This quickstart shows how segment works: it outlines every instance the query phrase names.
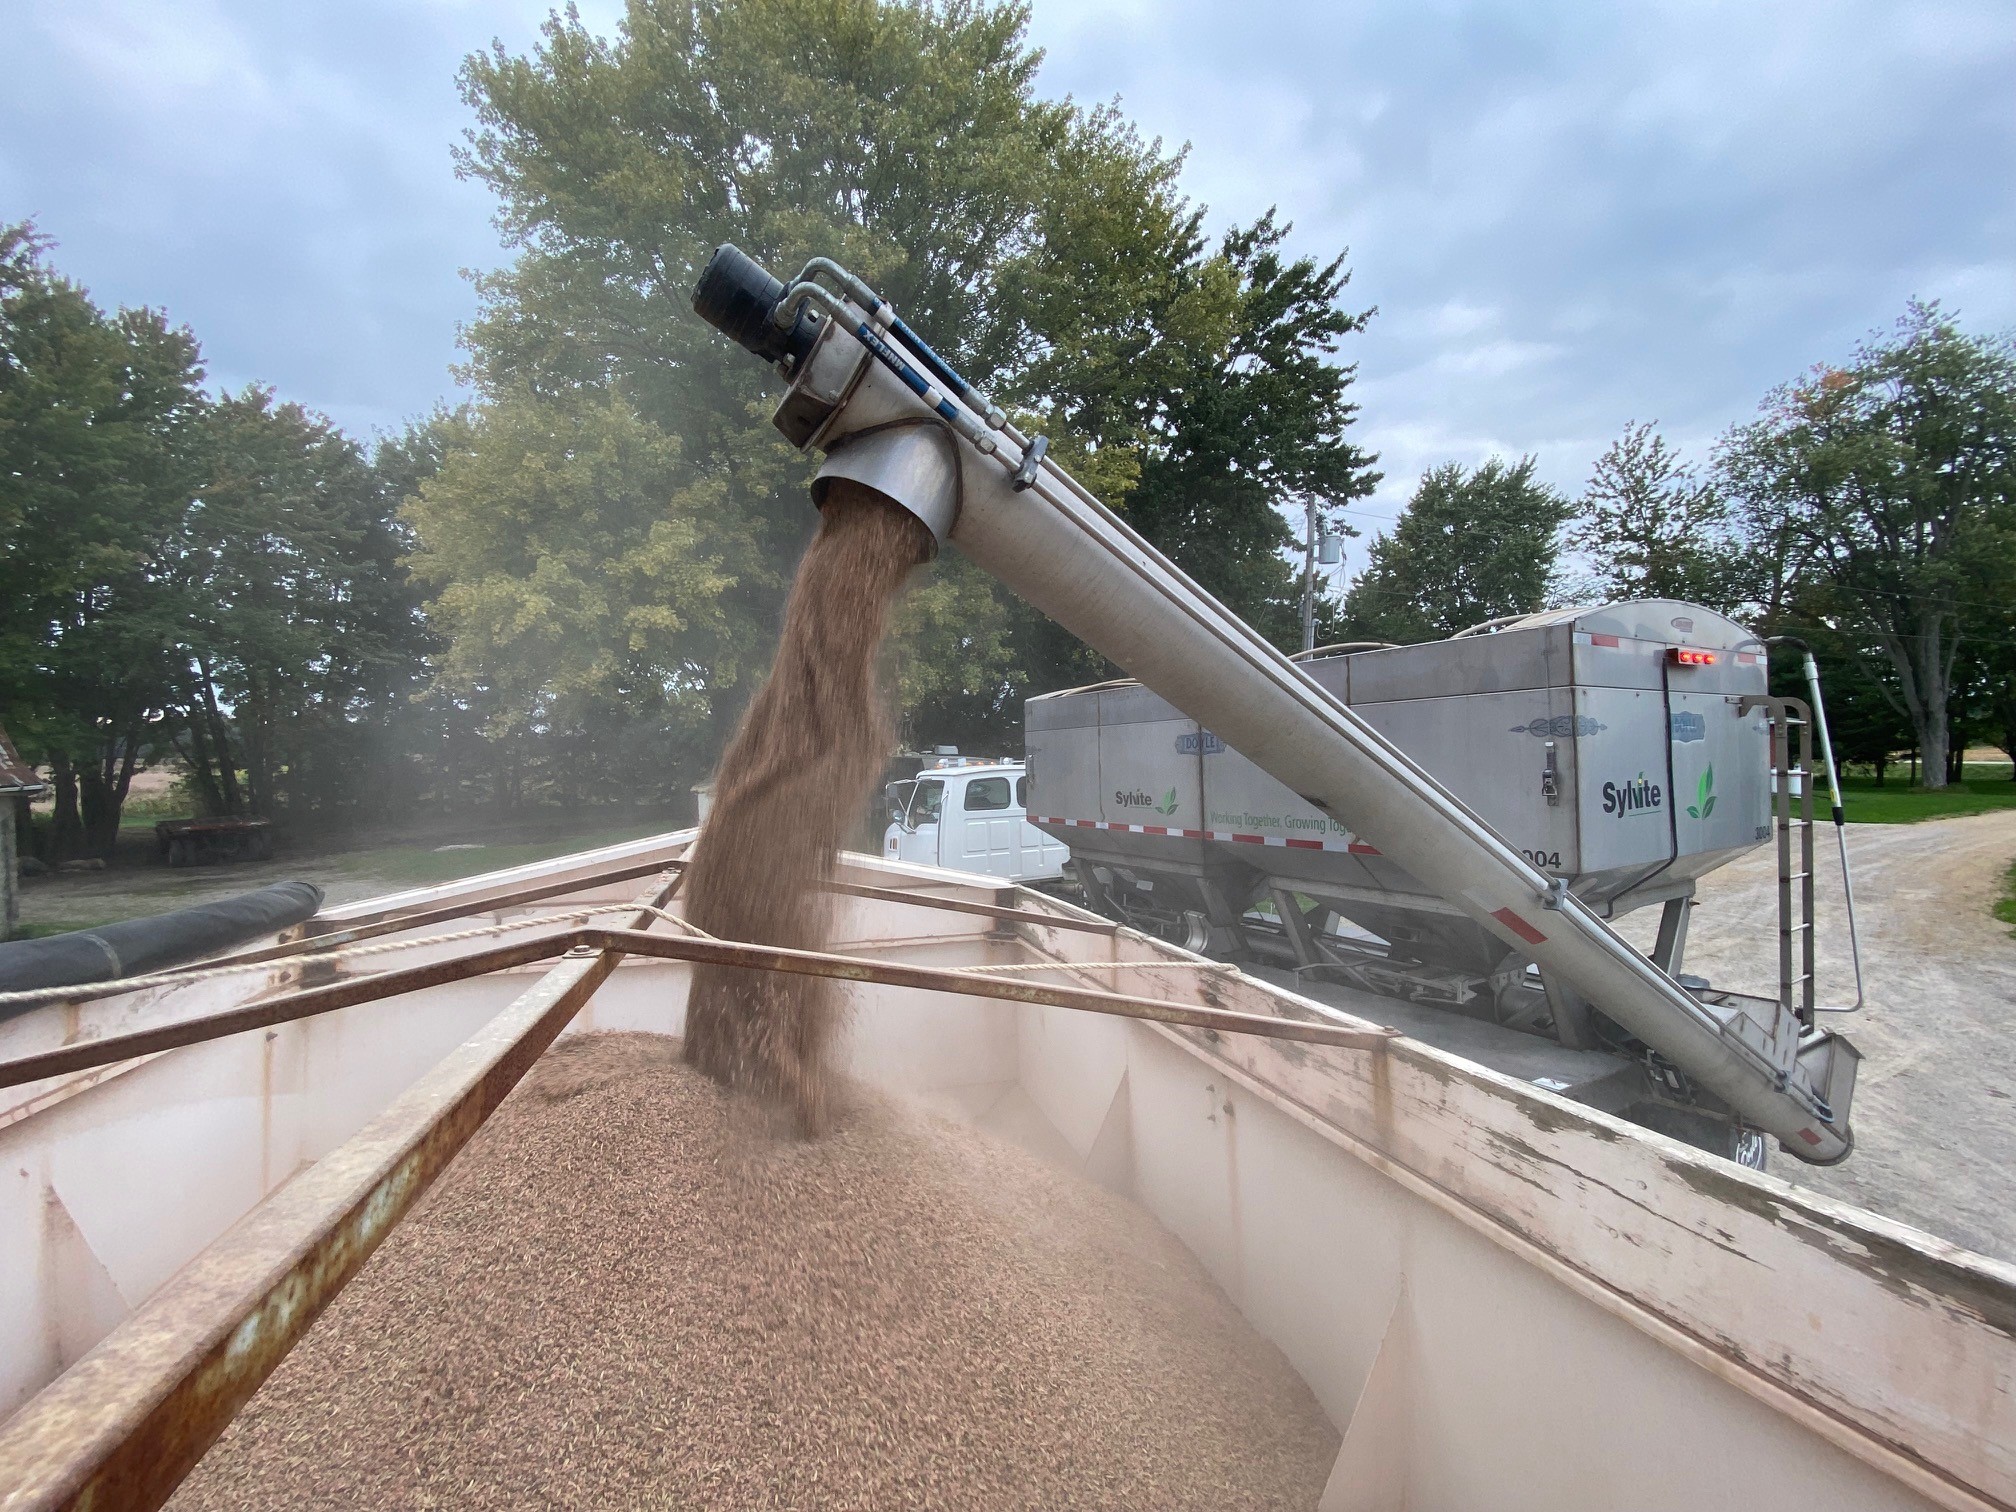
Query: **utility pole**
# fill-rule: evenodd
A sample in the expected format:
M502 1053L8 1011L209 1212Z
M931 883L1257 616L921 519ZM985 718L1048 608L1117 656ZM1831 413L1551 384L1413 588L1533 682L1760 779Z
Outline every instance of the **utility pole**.
M1334 567L1342 562L1342 539L1325 529L1320 520L1317 497L1311 496L1305 499L1305 552L1302 601L1302 650L1314 650L1316 638L1315 621L1317 569Z
M1315 578L1317 543L1317 510L1314 495L1305 499L1306 524L1302 606L1302 651L1313 650L1315 645Z

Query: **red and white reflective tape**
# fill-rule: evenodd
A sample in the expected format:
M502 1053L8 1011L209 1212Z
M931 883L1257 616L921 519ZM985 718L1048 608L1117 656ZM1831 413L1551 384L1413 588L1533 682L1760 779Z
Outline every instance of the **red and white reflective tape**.
M1028 822L1032 824L1082 828L1187 839L1251 844L1367 855L1380 855L1378 849L1357 841L1324 840L1261 835L1248 833L1029 815Z
M1529 944L1544 943L1548 936L1508 906L1492 910L1492 916Z

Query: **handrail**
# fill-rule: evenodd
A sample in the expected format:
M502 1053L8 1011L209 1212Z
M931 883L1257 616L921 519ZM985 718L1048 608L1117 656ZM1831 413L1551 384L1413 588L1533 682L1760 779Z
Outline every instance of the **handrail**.
M1374 649L1400 649L1402 643L1376 640L1354 640L1313 647L1293 653L1289 657L1290 661L1300 662L1327 655Z

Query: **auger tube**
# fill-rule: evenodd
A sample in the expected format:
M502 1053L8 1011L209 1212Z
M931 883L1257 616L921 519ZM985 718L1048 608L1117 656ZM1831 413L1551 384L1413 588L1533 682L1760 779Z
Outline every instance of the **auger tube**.
M1512 946L1562 980L1795 1156L1815 1165L1839 1162L1853 1149L1847 1108L1856 1054L1845 1038L1805 1026L1786 1008L1769 1024L1700 1001L1522 856L1427 773L1191 580L1053 462L1041 460L1028 487L1013 486L1028 444L970 384L945 385L876 312L801 281L789 287L776 317L796 329L799 297L832 309L811 349L793 364L775 422L794 444L831 453L823 470L882 491L1023 597ZM881 455L846 461L857 434ZM913 455L926 447L955 465L932 467Z

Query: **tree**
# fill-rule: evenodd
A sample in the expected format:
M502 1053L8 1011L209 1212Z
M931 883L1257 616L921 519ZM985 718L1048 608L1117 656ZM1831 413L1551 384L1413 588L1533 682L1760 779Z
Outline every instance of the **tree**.
M2012 764L2011 780L2016 782L2016 648L2015 624L2009 624L1996 645L1989 670L1989 706L1997 741Z
M1135 318L1148 301L1181 301L1167 265L1119 255L1114 238L1178 237L1188 214L1166 190L1173 166L1110 114L1037 101L1020 10L969 4L907 6L866 0L633 0L614 40L597 40L571 15L550 20L541 46L524 59L496 50L468 61L462 83L479 121L461 165L500 196L500 223L520 251L514 266L484 282L485 311L470 332L472 369L487 404L624 406L715 493L692 520L686 597L634 578L629 587L684 623L682 714L704 716L707 732L682 746L688 780L706 769L768 657L788 575L813 524L804 491L812 468L770 429L768 376L691 315L690 289L713 246L730 239L784 274L816 252L841 257L975 373L1040 369L1047 358L1080 375L1106 371L1060 361L1066 352L1096 352L1118 370L1145 356L1130 340L1156 323ZM494 564L457 557L484 533L482 499L446 490L417 520L433 584L495 575ZM998 698L1003 680L980 636L973 664L957 665L965 643L940 637L938 675ZM1097 409L1096 383L1000 395L1046 416ZM595 717L652 719L656 691L642 684ZM1068 308L1079 324L1037 335L1037 322ZM557 524L577 503L549 493Z
M577 758L634 745L627 732L642 726L658 744L658 761L635 767L631 780L646 785L692 772L710 733L709 677L741 678L751 646L735 644L727 591L728 544L744 538L735 521L722 519L730 492L720 480L696 477L677 440L640 417L618 395L578 392L547 399L508 398L445 422L442 464L407 504L405 517L419 541L411 569L431 595L430 615L445 644L435 664L441 689L488 711L486 735L523 755L527 742L543 736L574 745Z
M203 479L189 497L159 569L162 588L174 598L176 746L205 805L213 813L272 816L385 801L381 773L397 756L371 737L413 690L421 648L413 593L399 559L407 543L394 518L407 474L425 463L389 447L384 478L358 445L322 418L255 386L209 404L199 426Z
M1761 625L1761 633L1794 635L1812 650L1821 679L1830 736L1839 763L1870 766L1880 786L1886 779L1888 767L1913 746L1913 730L1901 711L1890 672L1872 639L1835 611L1832 588L1818 581L1801 587L1777 619ZM1771 658L1771 692L1781 696L1809 698L1802 658L1782 650Z
M409 544L394 512L436 461L425 427L383 445L375 462L326 421L253 386L236 395L205 396L195 337L152 310L123 310L109 317L47 264L48 243L26 226L0 230L0 702L26 748L52 768L55 803L49 843L56 856L111 852L130 782L143 762L177 753L210 812L296 815L412 795L401 748L418 734L412 703L426 638L401 558Z
M1650 423L1633 423L1598 459L1565 544L1588 557L1589 571L1583 596L1607 601L1650 598L1678 599L1733 613L1746 597L1742 554L1733 534L1730 507L1714 481L1701 479Z
M1373 460L1347 438L1357 410L1347 397L1356 369L1335 362L1344 338L1362 329L1370 314L1343 309L1344 260L1286 259L1280 249L1290 229L1269 212L1252 226L1229 229L1216 251L1189 237L1180 271L1190 295L1173 303L1153 359L1108 364L1095 355L1076 379L1097 398L1053 410L1049 419L1071 425L1056 451L1068 466L1127 515L1128 522L1229 607L1285 648L1299 643L1299 573L1282 552L1297 541L1281 511L1314 499L1331 530L1355 535L1335 509L1377 486ZM1042 617L1017 604L988 615L985 584L970 573L960 603L987 641L992 657L961 656L951 664L965 671L983 665L994 675L962 687L943 677L927 688L905 689L913 731L976 746L1012 744L1024 695L1112 675L1108 664ZM1052 379L1042 372L1008 376L1018 393L1037 396Z
M1935 305L1913 304L1889 337L1865 341L1848 369L1823 369L1768 396L1761 419L1731 431L1719 450L1721 474L1801 570L1830 585L1841 622L1878 647L1894 678L1884 680L1915 731L1924 786L1943 787L1948 775L1955 659L1965 638L2001 603L2016 544L2016 348L2009 339L1967 336Z
M2004 595L2004 605L1999 613L1983 613L1973 623L1965 651L1971 654L1971 680L1977 716L1977 730L1981 739L2000 747L2011 763L2011 780L2016 782L2016 583ZM2016 576L2016 562L2011 562L2012 576Z
M1138 484L1127 498L1128 519L1204 587L1285 648L1299 645L1299 573L1281 553L1300 542L1280 511L1315 501L1330 530L1356 534L1334 510L1371 492L1379 480L1370 457L1347 439L1357 408L1346 397L1356 369L1335 362L1344 338L1363 329L1370 312L1350 313L1339 304L1349 278L1341 255L1321 267L1311 258L1287 260L1280 249L1290 229L1269 212L1252 226L1228 231L1217 256L1235 282L1236 301L1226 340L1190 345L1187 365L1167 388L1148 396L1153 411Z
M159 585L161 556L194 470L192 435L201 409L199 356L194 338L152 310L123 310L109 317L47 263L49 243L26 224L0 228L0 572L0 705L29 756L52 767L55 804L50 843L56 856L110 852L130 782L165 717L164 596Z
M595 39L572 15L552 19L537 50L521 59L496 48L467 62L462 85L478 117L461 169L495 190L516 263L483 282L485 310L470 332L471 370L486 405L618 404L678 447L681 468L717 493L691 518L693 579L676 605L688 681L681 689L679 761L710 762L768 655L788 573L812 525L803 490L812 468L768 427L773 388L763 371L691 315L690 289L713 246L730 239L785 276L812 254L834 255L877 286L949 358L1053 443L1054 455L1169 546L1226 569L1221 586L1258 604L1279 593L1278 519L1254 502L1273 486L1362 493L1364 461L1342 441L1348 371L1326 365L1335 342L1361 318L1335 311L1340 269L1283 259L1272 219L1209 250L1175 179L1182 159L1142 140L1117 111L1038 99L1024 7L957 0L632 0L614 39ZM996 745L1010 734L1023 692L1102 673L1098 658L948 553L897 619L898 682L916 734ZM446 490L416 519L437 593L497 566L458 554L482 538L482 498ZM1180 493L1213 466L1239 474L1221 502L1239 518L1207 530L1185 517ZM594 721L655 720L657 692L641 683L596 706ZM1248 435L1227 418L1217 439L1184 440L1201 417L1246 402ZM634 578L629 586L663 609L673 604L662 587ZM575 503L553 494L544 505L563 517Z
M1512 465L1494 457L1467 474L1459 464L1448 463L1427 472L1392 532L1373 543L1369 563L1345 596L1343 619L1349 636L1409 642L1441 637L1490 619L1537 611L1545 605L1557 555L1557 533L1572 511L1558 492L1534 481L1535 459L1529 456Z

